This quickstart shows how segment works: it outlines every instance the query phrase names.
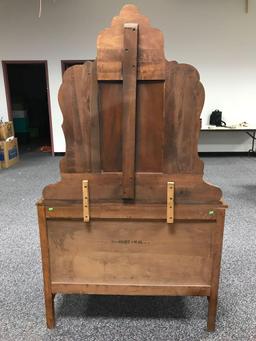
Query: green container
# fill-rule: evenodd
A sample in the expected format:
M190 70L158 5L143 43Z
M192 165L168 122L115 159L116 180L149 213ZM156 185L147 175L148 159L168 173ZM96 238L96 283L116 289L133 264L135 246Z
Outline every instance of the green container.
M29 121L27 117L23 117L25 118L13 118L13 121L15 133L29 133Z

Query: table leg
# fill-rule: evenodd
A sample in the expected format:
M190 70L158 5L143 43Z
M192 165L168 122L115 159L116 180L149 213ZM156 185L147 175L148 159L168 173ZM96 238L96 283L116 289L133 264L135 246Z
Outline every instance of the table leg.
M251 132L253 133L247 132L247 135L251 137L252 138L252 142L251 149L249 149L248 153L255 153L255 149L254 151L255 146L256 132L256 131Z

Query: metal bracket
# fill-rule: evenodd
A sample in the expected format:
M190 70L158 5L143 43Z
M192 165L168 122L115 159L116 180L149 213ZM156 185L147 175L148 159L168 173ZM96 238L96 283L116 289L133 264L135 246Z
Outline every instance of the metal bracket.
M84 180L82 181L82 185L83 203L83 214L84 222L88 222L90 221L89 208L89 195L88 184L88 180Z
M168 182L167 185L167 223L173 223L174 221L174 182Z

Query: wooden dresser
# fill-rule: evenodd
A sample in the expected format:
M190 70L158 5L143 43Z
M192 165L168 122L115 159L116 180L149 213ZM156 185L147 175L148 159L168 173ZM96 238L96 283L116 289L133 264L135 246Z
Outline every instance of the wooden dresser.
M57 183L46 186L41 200L37 203L39 222L43 269L47 326L51 329L54 325L54 297L56 293L68 294L72 293L124 295L183 295L206 296L209 302L208 331L214 330L215 324L225 210L227 206L223 205L221 189L203 181L203 162L199 159L197 148L200 129L200 115L204 101L204 90L197 71L193 66L165 60L163 36L159 30L151 27L148 18L140 14L136 6L128 5L123 7L119 15L113 18L111 26L100 33L97 40L97 57L95 61L71 67L65 72L59 92L59 102L63 115L63 129L66 141L66 153L60 164L61 180Z

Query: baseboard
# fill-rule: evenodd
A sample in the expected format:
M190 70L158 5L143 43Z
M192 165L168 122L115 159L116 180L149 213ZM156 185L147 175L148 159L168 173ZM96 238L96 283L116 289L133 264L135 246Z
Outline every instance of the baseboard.
M247 151L249 152L199 152L199 156L202 157L214 157L218 156L223 157L231 157L238 156L236 157L244 156L248 157L249 156L256 156L256 154L255 152L251 152Z
M65 154L65 152L54 152L54 156L64 156Z
M256 156L256 152L221 152L199 152L199 156L204 157L214 157L219 156L223 157L242 156ZM54 156L64 156L65 154L65 152L56 152L55 151Z

